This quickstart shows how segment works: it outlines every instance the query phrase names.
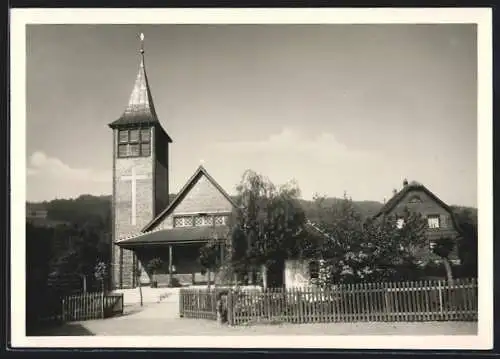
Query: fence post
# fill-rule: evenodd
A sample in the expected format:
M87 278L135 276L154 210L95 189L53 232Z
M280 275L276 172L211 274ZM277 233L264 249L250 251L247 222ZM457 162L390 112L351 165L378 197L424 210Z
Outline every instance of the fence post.
M392 317L392 308L390 302L389 295L390 297L390 289L391 287L389 282L385 287L384 285L384 292L385 310L386 308L385 313L386 321L391 321Z
M63 298L62 301L62 319L64 323L66 321L66 317L65 302L65 298Z
M105 308L104 301L105 299L104 290L101 294L101 316L103 320L105 316L104 313Z
M182 287L179 291L179 316L182 318L184 316L183 309L183 303L184 293Z
M441 280L439 280L438 283L438 294L439 298L440 312L441 319L443 319L444 314L443 309L443 302L442 289Z
M229 289L227 297L227 317L228 325L234 325L234 302L233 293L232 289Z

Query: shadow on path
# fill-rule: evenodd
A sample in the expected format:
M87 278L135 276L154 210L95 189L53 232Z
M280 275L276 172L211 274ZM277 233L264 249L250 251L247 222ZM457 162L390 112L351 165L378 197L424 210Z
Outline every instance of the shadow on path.
M97 335L92 332L80 323L65 323L57 326L44 329L39 329L35 332L29 335L31 336L92 336Z

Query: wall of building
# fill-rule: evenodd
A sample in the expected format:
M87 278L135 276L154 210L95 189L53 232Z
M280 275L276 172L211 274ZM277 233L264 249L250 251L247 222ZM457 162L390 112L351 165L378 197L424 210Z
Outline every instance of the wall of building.
M163 211L168 206L169 198L169 156L169 144L165 133L159 128L154 128L156 148L154 152L155 164L155 206L153 216L153 218Z
M284 278L285 276L285 284L286 288L296 288L305 287L310 285L309 260L286 260L285 263Z

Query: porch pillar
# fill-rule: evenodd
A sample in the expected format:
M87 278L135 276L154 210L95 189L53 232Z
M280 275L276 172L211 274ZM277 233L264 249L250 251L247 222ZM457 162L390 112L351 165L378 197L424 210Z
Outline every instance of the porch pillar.
M172 285L173 281L173 249L171 243L169 246L169 284Z

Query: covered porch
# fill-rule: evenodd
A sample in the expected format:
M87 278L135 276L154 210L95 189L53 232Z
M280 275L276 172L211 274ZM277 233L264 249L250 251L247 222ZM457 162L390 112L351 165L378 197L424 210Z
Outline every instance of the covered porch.
M200 250L207 242L215 240L221 243L221 253L227 239L228 228L224 226L212 227L199 227L173 228L149 232L119 241L117 244L124 249L133 250L135 258L142 270L140 285L150 285L154 280L158 287L194 285L207 284L209 276L204 271L199 261ZM155 258L160 259L160 266L153 271L148 264Z

